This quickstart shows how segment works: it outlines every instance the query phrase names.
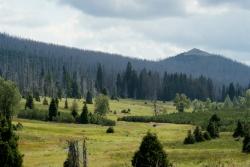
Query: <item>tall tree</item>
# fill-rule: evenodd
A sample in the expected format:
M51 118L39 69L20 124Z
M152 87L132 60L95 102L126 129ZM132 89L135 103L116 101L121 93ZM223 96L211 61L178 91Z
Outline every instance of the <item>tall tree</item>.
M52 121L54 117L58 116L57 115L57 106L54 98L52 98L49 108L49 116L48 114L49 118L49 121Z
M101 64L98 64L96 78L96 87L98 92L102 91L103 87L104 87L104 83L103 72Z
M88 110L86 102L83 107L82 112L80 116L80 123L84 124L88 124L89 123L88 114Z
M31 94L29 94L26 99L25 108L25 109L30 108L28 109L33 109L34 108L33 97Z
M7 81L3 80L0 76L0 162L1 166L6 167L21 167L23 162L22 157L23 157L20 153L18 149L18 138L13 131L12 123L12 119L11 119L13 112L14 107L18 104L21 98L19 91L15 85L10 81Z
M88 91L87 94L86 99L86 103L89 104L93 104L92 95L90 91Z

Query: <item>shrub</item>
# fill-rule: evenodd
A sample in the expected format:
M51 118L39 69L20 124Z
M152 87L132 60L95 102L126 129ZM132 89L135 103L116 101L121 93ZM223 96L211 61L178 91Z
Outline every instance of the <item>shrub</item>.
M185 138L183 143L186 144L194 144L195 142L195 140L194 135L193 135L191 130L189 130L187 134L187 137Z
M109 127L106 131L106 133L114 133L114 128L113 127Z
M101 116L97 114L95 114L89 113L88 118L89 116L89 123L94 124L96 124L104 126L115 126L116 124L116 122L112 120L110 120Z
M104 116L109 112L109 100L107 96L100 94L102 95L97 96L95 100L95 113L99 115Z

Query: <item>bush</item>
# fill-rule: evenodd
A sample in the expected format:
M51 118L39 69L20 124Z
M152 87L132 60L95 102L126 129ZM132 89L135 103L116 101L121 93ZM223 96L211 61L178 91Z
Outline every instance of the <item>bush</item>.
M242 152L246 153L250 153L250 132L248 132L245 136L243 141L243 145Z
M113 127L109 127L106 131L106 133L114 133L114 128Z
M96 124L104 126L115 126L116 124L116 122L112 120L110 120L101 116L97 114L95 114L89 113L88 119L89 117L89 123L94 124Z
M46 96L43 101L43 105L48 105L48 100L47 102Z
M129 114L131 110L130 109L126 110L124 108L121 112L121 113L128 114Z

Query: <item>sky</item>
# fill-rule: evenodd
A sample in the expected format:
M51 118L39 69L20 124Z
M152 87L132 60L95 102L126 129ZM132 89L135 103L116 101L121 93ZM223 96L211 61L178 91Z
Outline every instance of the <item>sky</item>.
M127 56L153 60L163 59L189 50L193 48L198 48L208 52L225 56L230 58L250 65L250 0L0 0L0 32L4 32L15 36L80 48L121 54Z

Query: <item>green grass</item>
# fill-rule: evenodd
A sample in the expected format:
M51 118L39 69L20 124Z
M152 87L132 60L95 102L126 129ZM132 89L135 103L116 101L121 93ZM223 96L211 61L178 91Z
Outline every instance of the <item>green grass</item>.
M23 130L17 132L20 137L19 144L20 150L24 155L24 167L61 167L67 155L67 145L66 141L69 139L80 139L87 138L87 142L89 162L89 167L116 167L129 166L134 153L138 148L143 137L149 130L156 133L168 154L170 160L177 167L214 167L219 164L223 164L223 167L245 167L250 166L250 155L241 153L242 141L236 141L232 138L232 134L228 132L221 133L221 138L192 145L183 145L182 143L188 130L195 127L189 125L158 123L153 128L153 123L139 123L118 121L116 126L114 134L106 134L106 127L95 125L84 125L72 124L54 123L38 121L19 119L15 118L13 123L21 122L25 126ZM148 100L146 105L143 101L126 99L118 101L110 101L110 107L112 111L116 110L119 114L115 115L110 113L107 117L114 119L126 115L119 112L123 109L131 108L131 114L127 115L140 115L149 116L153 115L153 103ZM167 108L167 112L171 113L176 111L171 102L164 103L158 102L159 106ZM42 109L47 109L48 107L36 102L35 107ZM69 112L69 110L63 110L64 100L60 104L60 111ZM89 108L93 113L94 105L88 105ZM82 100L78 102L80 110L82 107ZM70 107L73 99L69 99L69 105ZM20 107L24 107L24 101L21 102Z

